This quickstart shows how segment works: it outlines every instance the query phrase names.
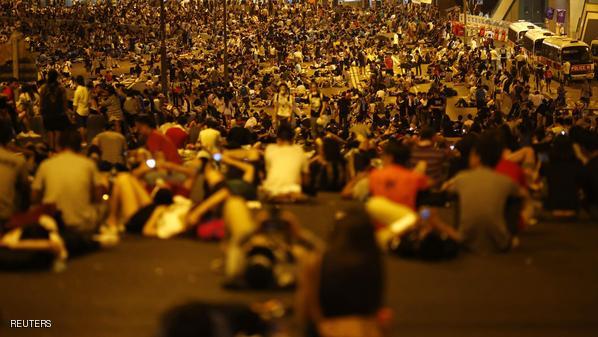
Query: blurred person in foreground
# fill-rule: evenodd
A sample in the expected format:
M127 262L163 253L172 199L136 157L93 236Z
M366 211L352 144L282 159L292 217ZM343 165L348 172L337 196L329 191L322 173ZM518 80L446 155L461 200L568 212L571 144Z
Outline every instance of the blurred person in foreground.
M487 131L478 138L470 154L470 169L462 172L445 184L444 188L457 194L459 198L459 212L460 216L459 233L462 243L468 250L478 253L505 252L511 247L513 238L517 228L508 228L505 217L505 209L508 198L513 197L524 198L527 192L515 183L512 179L494 170L502 158L503 149L497 133L492 131Z
M29 185L25 157L18 154L7 148L7 146L11 140L11 130L10 121L5 119L0 118L0 234L3 230L3 225L16 211L26 209L28 206L27 202L19 202L20 200L26 201L29 196Z
M377 244L372 224L366 212L361 209L351 209L339 214L327 241L328 245L324 252L313 254L306 259L299 273L298 288L296 294L296 308L298 317L306 326L306 336L335 337L378 337L383 335L383 324L380 318L383 311L384 279L384 264L381 251Z

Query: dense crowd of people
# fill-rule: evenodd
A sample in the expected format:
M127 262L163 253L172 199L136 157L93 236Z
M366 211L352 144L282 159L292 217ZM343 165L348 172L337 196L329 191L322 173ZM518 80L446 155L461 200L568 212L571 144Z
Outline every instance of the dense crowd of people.
M526 228L537 223L538 216L598 218L598 122L591 109L591 82L583 83L579 102L572 102L562 82L553 96L550 70L532 68L517 47L513 50L484 37L465 41L453 34L451 24L431 5L393 3L374 10L316 5L305 1L281 2L228 1L228 79L223 69L223 9L218 1L166 1L167 88L162 87L159 46L159 17L151 1L125 0L63 7L36 7L21 1L0 1L0 17L10 17L13 23L1 29L0 40L7 40L13 29L22 32L38 57L39 82L21 83L15 79L3 84L0 100L0 269L60 268L68 258L117 244L123 233L166 239L179 236L226 242L222 261L223 285L230 289L297 288L297 311L309 336L383 336L388 319L383 307L384 285L383 253L428 260L451 259L463 251L481 254L505 252L524 242ZM177 331L183 326L204 336L233 336L237 331L221 332L213 317L230 315L228 328L263 334L261 317L238 308L193 304L172 310L164 319L165 330ZM316 199L320 192L331 192L355 201L355 208L339 210L325 245L281 205ZM449 224L440 213L449 205L459 214L457 224ZM449 110L466 111L452 120ZM459 86L470 92L457 100ZM191 317L206 324L200 326L189 323Z

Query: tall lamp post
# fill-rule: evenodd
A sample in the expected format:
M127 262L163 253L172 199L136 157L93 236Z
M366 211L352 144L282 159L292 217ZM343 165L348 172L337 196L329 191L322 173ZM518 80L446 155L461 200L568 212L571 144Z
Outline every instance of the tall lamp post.
M226 85L228 86L229 80L228 58L228 50L227 46L228 42L228 21L227 4L228 0L224 0L224 22L223 20L224 26L224 40L223 53L224 75L224 80Z
M160 40L161 46L160 44L161 62L161 78L162 92L166 98L167 97L168 91L167 66L166 39L165 9L164 0L159 0L160 4Z
M463 0L463 5L464 23L464 42L466 45L469 41L468 40L469 36L467 26L467 22L468 8L469 0Z

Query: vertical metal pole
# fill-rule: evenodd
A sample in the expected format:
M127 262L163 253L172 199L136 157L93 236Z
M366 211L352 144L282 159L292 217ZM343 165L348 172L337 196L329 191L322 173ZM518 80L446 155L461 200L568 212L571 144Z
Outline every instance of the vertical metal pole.
M468 4L469 0L463 0L463 4L464 22L464 41L466 45L469 41L468 40L468 35L467 20L468 8Z
M229 82L228 56L228 50L227 46L228 42L228 31L227 33L228 27L228 19L227 4L228 0L224 0L224 35L223 57L224 69L224 80L227 86Z
M161 45L160 49L161 53L161 78L162 92L166 98L167 97L168 91L167 64L166 41L166 32L165 13L165 9L164 0L159 0L160 4L160 41Z
M12 59L12 63L13 77L17 79L20 79L19 73L20 67L20 57L21 57L19 48L20 38L23 36L15 31L11 35L9 42L11 46Z

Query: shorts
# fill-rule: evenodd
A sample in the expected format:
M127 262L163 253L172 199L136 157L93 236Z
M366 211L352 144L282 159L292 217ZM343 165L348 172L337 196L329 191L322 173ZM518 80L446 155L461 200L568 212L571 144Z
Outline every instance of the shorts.
M77 113L75 113L75 120L76 126L80 128L84 128L87 126L87 122L88 116L84 116L80 115Z

